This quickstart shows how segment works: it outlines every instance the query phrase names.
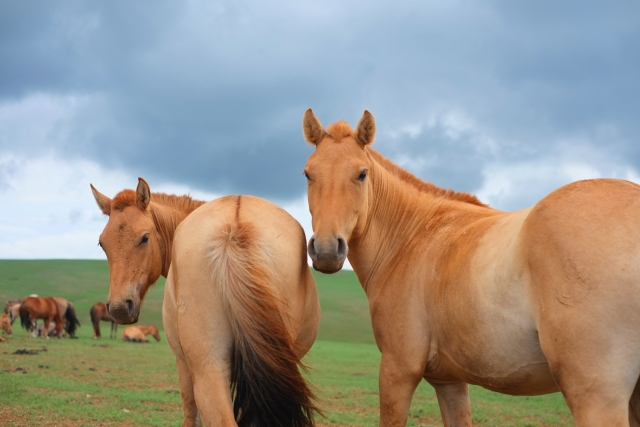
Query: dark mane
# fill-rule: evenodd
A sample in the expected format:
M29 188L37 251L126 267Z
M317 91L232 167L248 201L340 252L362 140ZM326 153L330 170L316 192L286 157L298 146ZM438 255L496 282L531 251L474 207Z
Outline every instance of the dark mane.
M449 189L445 189L438 187L431 183L424 182L409 172L396 165L390 160L382 156L379 152L367 147L367 151L372 158L386 170L403 181L409 184L421 192L425 192L442 198L465 202L485 207L489 206L480 201L476 196L465 192L457 192Z

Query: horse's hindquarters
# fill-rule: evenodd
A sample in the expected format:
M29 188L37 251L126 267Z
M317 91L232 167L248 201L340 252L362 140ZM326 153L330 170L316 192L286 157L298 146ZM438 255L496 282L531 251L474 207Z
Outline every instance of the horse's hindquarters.
M257 387L253 392L264 393L263 387L273 387L284 381L288 387L299 382L303 389L306 384L298 369L299 358L294 348L304 355L315 339L319 314L315 284L306 263L305 240L301 227L286 212L263 200L247 196L222 198L202 206L181 223L175 235L171 269L165 290L164 321L168 340L177 357L183 356L192 379L198 408L206 425L234 425L234 413L231 403L230 383L237 384L235 403L247 417L280 416L306 418L296 406L306 394L305 389L293 394L281 388L265 394L262 399L246 399L247 387ZM272 342L281 350L255 347L257 342ZM262 370L255 376L245 374L245 368ZM272 409L257 409L263 400L270 403ZM253 378L259 381L269 377L268 384L252 385ZM299 337L301 341L294 345L293 341Z

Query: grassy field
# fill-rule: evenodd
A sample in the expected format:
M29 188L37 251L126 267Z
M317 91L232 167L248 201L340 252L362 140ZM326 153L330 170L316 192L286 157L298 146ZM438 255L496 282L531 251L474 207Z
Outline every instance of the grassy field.
M0 261L0 302L33 293L62 296L74 302L82 325L78 339L27 339L17 322L13 337L0 346L0 424L4 426L60 426L87 425L110 426L178 426L181 421L180 397L173 355L164 339L160 343L135 344L109 339L93 340L88 308L96 302L105 301L108 290L108 267L105 261ZM329 276L316 275L323 313L319 338L305 361L310 367L309 376L316 388L325 417L318 417L318 426L377 426L378 408L377 373L380 355L373 341L366 298L352 271ZM535 397L509 397L473 387L471 393L474 426L568 426L574 424L560 394ZM424 382L415 394L408 426L442 426L438 406L432 389ZM160 280L148 293L139 323L161 325L161 309L164 280ZM34 354L15 354L23 349L34 350ZM108 333L108 324L103 322L103 335Z

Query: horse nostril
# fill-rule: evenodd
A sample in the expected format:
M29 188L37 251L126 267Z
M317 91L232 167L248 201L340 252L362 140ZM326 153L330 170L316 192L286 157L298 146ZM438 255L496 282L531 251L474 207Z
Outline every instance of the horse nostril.
M107 314L110 314L110 303L108 300L105 305L106 307Z
M312 237L311 238L309 241L307 249L308 249L308 253L311 259L315 261L317 260L317 253L315 249L315 239L316 238Z
M134 303L132 299L127 299L126 302L128 310L128 315L131 316L133 315Z
M338 244L338 248L337 253L340 258L342 258L346 257L348 250L348 248L346 242L341 236L337 238Z

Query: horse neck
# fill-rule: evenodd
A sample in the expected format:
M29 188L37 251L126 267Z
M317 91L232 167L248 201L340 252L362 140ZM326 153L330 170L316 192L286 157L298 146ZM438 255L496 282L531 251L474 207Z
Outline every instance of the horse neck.
M167 277L168 272L171 262L171 255L174 235L177 227L192 211L206 202L203 202L190 200L187 204L179 197L162 195L161 201L154 200L153 195L150 205L150 209L155 226L158 233L160 245L162 261L162 276Z
M369 287L377 273L406 259L407 254L415 253L418 247L437 238L446 242L449 235L482 217L494 215L499 212L489 207L465 201L466 195L443 190L430 184L422 183L424 188L406 181L393 171L387 170L383 165L370 156L371 164L367 220L362 232L349 242L349 260L366 293L371 293ZM469 200L477 200L472 196L468 195Z

